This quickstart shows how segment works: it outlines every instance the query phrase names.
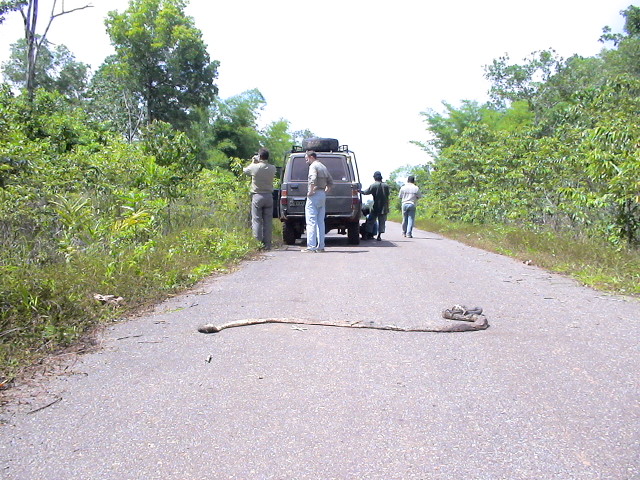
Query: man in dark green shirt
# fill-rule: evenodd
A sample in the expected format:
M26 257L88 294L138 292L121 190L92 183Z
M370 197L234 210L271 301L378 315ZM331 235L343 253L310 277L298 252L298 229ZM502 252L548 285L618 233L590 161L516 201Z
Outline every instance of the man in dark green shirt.
M389 202L390 190L388 185L382 181L382 176L380 172L376 171L373 176L375 182L367 189L360 192L364 195L372 195L374 201L371 213L367 218L366 227L366 231L371 234L373 234L375 222L378 221L378 233L377 240L381 242L381 233L385 233L385 224L388 212L389 212Z

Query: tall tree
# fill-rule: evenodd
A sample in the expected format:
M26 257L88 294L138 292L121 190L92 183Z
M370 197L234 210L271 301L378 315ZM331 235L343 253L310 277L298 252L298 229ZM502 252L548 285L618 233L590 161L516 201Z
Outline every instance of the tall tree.
M4 22L5 17L9 12L16 11L23 7L27 2L27 0L0 0L0 25Z
M263 133L264 137L263 145L269 149L272 163L278 165L282 165L283 159L286 153L290 151L293 143L293 138L289 130L289 123L286 119L281 119L268 124Z
M138 137L145 118L142 100L126 77L122 72L122 66L114 56L109 56L92 78L87 94L89 106L89 114L96 120L104 124L113 131L121 133L129 143Z
M33 99L34 92L36 87L36 72L38 57L42 48L46 44L48 32L54 20L63 15L91 7L91 5L86 5L68 10L65 8L64 1L61 2L60 8L58 8L58 0L53 0L51 10L47 24L42 34L37 34L39 7L39 0L9 0L0 2L0 23L2 23L4 16L11 11L19 11L22 16L24 24L24 36L26 47L26 86L29 100Z
M262 139L258 131L257 120L259 113L266 103L261 93L256 89L252 89L217 103L213 113L213 135L215 139L215 149L223 153L227 157L222 161L226 162L232 158L248 159L255 154L262 143ZM228 165L221 165L219 160L218 166L228 167Z
M626 34L618 33L610 33L610 27L605 27L603 36L599 39L602 41L612 41L617 48L609 50L605 50L602 55L606 62L607 70L611 76L630 74L636 77L640 77L640 7L631 6L620 12L625 18L625 23L624 30Z
M74 56L65 45L57 45L52 51L46 43L41 46L35 67L34 78L34 85L50 91L55 90L71 98L80 98L86 88L89 69L88 65L76 61ZM26 63L27 55L27 45L23 38L12 44L10 59L2 64L1 68L5 78L16 87L27 88L28 67Z
M200 31L194 25L193 19L185 15L186 2L182 0L131 0L129 7L124 13L110 12L105 22L114 47L121 74L134 89L143 103L147 122L158 120L166 122L182 131L188 127L190 113L196 109L209 106L217 93L217 88L214 84L219 62L210 60Z
M491 64L485 67L485 77L492 82L489 94L496 105L503 106L512 101L525 100L531 103L539 87L558 71L562 63L562 59L552 50L533 52L531 57L526 59L524 64L511 64L508 54L495 60Z
M640 7L631 5L627 8L619 13L625 17L624 31L627 35L620 33L612 33L611 27L607 26L603 27L603 34L600 38L600 41L604 43L608 41L612 41L617 46L623 39L631 37L640 37Z
M462 133L467 128L481 121L482 119L482 106L475 101L463 100L461 107L457 109L449 103L442 102L446 110L444 114L439 113L432 109L426 111L421 113L432 135L432 139L427 142L413 142L435 157L438 152L452 145Z

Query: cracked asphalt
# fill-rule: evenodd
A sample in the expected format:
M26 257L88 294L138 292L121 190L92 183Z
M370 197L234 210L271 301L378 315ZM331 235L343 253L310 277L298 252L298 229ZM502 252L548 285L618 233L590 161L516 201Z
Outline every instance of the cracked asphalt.
M640 480L640 300L596 292L560 275L419 230L409 239L401 237L399 224L389 223L382 242L370 241L348 246L345 236L329 235L325 254L300 254L298 245L271 251L226 274L212 277L188 292L160 304L147 314L111 325L98 338L99 345L89 353L60 358L50 372L16 389L13 400L0 412L0 477L7 480L89 480L317 479L552 480ZM199 324L251 318L282 317L342 321L365 321L406 326L443 322L440 311L457 303L483 307L490 324L489 330L459 333L416 333L272 324L234 328L215 334L197 333Z

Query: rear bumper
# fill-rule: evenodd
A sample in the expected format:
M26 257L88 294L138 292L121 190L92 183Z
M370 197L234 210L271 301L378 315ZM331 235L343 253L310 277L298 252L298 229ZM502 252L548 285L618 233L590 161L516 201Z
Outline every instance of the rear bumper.
M360 221L361 217L356 211L353 215L332 215L330 214L325 216L325 224L328 226L333 226L337 227ZM305 216L297 214L295 215L286 215L280 216L281 222L294 223L305 223Z

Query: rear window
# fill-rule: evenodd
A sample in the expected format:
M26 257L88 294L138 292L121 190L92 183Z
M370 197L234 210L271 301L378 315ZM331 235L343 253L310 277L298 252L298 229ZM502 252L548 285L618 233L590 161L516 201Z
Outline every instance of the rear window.
M318 160L326 166L330 173L334 181L349 181L349 177L345 160L344 162L344 157L324 157L318 154ZM291 163L291 181L308 181L308 165L307 165L304 157L295 157Z

